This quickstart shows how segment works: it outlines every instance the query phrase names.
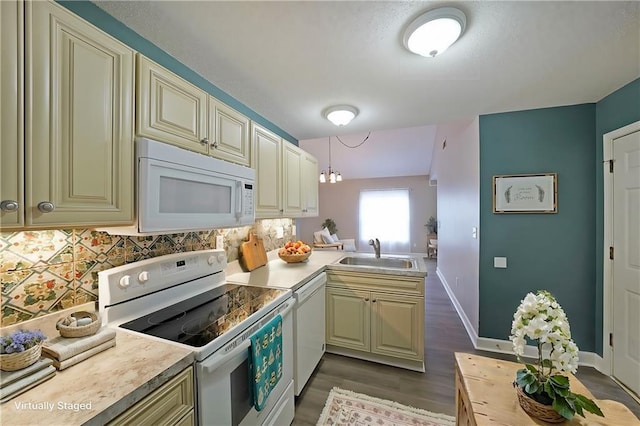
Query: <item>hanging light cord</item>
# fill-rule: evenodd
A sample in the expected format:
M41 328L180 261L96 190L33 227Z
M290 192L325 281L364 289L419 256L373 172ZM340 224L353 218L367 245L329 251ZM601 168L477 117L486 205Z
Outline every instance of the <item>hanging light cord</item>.
M371 131L369 131L368 135L365 137L363 141L354 146L351 146L342 141L339 136L336 136L340 143L346 147L352 149L357 148L364 144L369 138L371 133Z

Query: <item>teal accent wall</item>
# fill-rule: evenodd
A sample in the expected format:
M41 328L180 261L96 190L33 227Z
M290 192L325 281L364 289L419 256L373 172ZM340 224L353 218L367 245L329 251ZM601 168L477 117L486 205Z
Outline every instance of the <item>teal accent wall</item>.
M161 49L135 32L94 4L88 1L79 1L57 0L57 2L74 13L147 57L161 65L230 106L247 117L284 138L288 141L298 145L298 140L275 124L261 116L214 85Z
M596 195L595 252L595 265L596 283L595 306L595 326L596 336L602 336L603 328L603 257L604 249L603 245L604 225L604 183L602 162L603 158L603 135L609 132L640 120L640 78L633 81L599 101L596 105L595 165L596 185ZM603 355L603 343L602 338L597 338L595 344L595 349L598 354Z
M595 305L596 290L594 233L595 225L595 184L594 165L596 161L593 142L595 137L595 103L480 116L480 227L481 231L479 277L479 336L508 340L513 315L520 301L529 292L544 288L554 294L568 315L574 340L582 351L595 350ZM492 176L502 174L544 173L553 172L558 173L558 214L492 214ZM494 256L505 256L508 260L508 269L493 268Z

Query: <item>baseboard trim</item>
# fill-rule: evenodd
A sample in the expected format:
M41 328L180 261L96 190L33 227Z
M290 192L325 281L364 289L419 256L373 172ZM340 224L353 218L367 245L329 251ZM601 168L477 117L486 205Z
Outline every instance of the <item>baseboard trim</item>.
M436 267L436 272L443 286L459 317L463 323L463 325L472 343L477 350L478 333L474 328L466 314L462 308L444 276L438 267Z

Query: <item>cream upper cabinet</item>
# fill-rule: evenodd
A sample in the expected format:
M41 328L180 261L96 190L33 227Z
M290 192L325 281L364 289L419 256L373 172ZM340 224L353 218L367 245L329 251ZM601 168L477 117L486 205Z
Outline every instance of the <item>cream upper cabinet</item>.
M316 158L305 151L302 160L302 176L303 216L308 217L318 216L319 212L319 200L318 189L319 181L318 162Z
M208 106L209 96L205 91L198 88L142 55L138 53L137 58L136 123L136 134L172 144L194 151L207 154L209 150L208 129Z
M254 205L256 218L268 218L281 217L283 212L282 203L281 186L282 159L281 152L282 142L280 137L258 125L252 122L251 125L251 137L253 153L252 158L252 166L256 171L256 185Z
M131 223L133 219L133 142L134 51L54 2L37 1L25 3L26 64L25 69L25 226L84 226Z
M22 1L0 1L0 8L0 157L0 229L22 227L24 222L24 193L23 189L24 179L23 169L24 165L24 107L23 102L24 96L23 63L22 59L24 54L24 5Z
M137 62L136 134L181 147L186 149L247 166L251 166L250 122L248 118L172 72L138 53Z
M362 353L363 358L423 371L424 367L424 278L420 277L340 271L328 271L326 308L327 352L343 353L341 347L354 352L350 355Z
M250 130L250 120L227 105L212 97L209 97L209 153L213 156L225 160L251 167L251 146L249 134Z
M302 171L303 151L295 145L283 140L282 149L283 163L283 215L290 217L297 217L302 215L303 209L303 184Z

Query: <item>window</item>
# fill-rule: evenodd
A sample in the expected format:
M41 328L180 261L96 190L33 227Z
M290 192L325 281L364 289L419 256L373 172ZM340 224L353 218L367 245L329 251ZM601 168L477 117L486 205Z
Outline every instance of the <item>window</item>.
M409 189L391 189L389 190L364 190L360 192L359 207L359 221L360 225L359 234L360 238L359 247L367 247L369 239L379 238L383 252L410 252L410 212Z

